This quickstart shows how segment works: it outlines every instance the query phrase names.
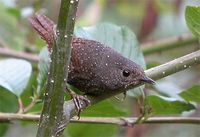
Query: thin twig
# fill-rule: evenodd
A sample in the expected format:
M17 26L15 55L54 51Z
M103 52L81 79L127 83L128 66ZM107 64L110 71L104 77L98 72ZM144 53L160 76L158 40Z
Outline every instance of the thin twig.
M141 44L141 48L143 52L144 55L149 55L154 53L158 53L159 52L168 50L180 47L183 47L192 45L196 44L197 46L198 42L198 38L193 36L191 33L187 33L185 34L181 34L183 35L167 38L158 40L145 43L143 43Z
M124 118L116 117L81 117L78 121L76 117L74 118L72 118L70 122L75 123L87 123L106 124L114 124L123 126L130 125L134 124L137 119L137 117L128 117ZM142 124L165 124L169 123L174 124L178 124L182 123L187 124L200 124L200 117L152 117L148 119ZM0 113L0 122L11 121L15 120L22 121L39 121L40 115L27 114L23 114L5 113Z
M24 112L24 106L22 101L20 97L18 97L18 102L19 108L17 113L21 114L22 113Z
M35 94L33 98L32 99L32 100L29 105L25 107L23 113L27 113L30 109L32 109L37 102L39 97L39 96Z
M10 57L24 59L32 62L37 63L39 59L38 55L36 55L28 53L22 52L17 52L13 50L6 48L0 48L0 55L6 57Z
M80 120L72 119L71 122L76 123L91 123L108 124L115 124L123 126L125 126L137 124L138 123L135 123L138 118L137 117L123 118L104 117L103 117L81 117ZM189 124L200 124L200 117L152 117L145 120L143 124L164 124L171 123L176 124L180 123Z

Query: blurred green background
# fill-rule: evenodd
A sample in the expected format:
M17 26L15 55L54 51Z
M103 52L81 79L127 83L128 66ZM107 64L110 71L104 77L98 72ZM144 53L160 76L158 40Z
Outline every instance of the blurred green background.
M80 0L77 18L76 27L82 27L94 25L104 22L108 22L129 27L136 35L141 46L145 46L146 43L157 40L189 33L185 20L184 12L187 5L200 5L200 1L196 0ZM56 0L0 0L0 47L14 50L18 52L24 52L34 54L39 54L40 50L45 47L45 43L38 36L28 22L27 18L31 16L36 12L41 10L56 23L58 15L60 1ZM110 125L86 124L71 124L63 136L80 137L161 137L200 137L199 125L169 124L139 125L132 128L127 128ZM170 97L177 98L177 94L186 89L187 89L196 83L200 84L200 66L180 72L158 81L155 87L146 88L147 91L152 92L156 92ZM90 116L137 116L139 111L136 99L132 97L127 97L126 101L120 102L114 99L107 100L87 110L83 115ZM192 45L147 55L145 55L145 60L148 68L161 64L194 51L200 48L196 43ZM37 129L37 124L29 122L18 122L14 121L8 124L4 123L0 123L0 137L34 137ZM36 81L37 68L33 66L33 73L31 79L27 88L22 95L22 98L26 106L31 100L29 97L35 89ZM10 96L11 100L6 100L10 105L3 107L10 107L7 109L0 107L0 111L7 112L16 112L16 107L10 108L16 99L12 94L1 90L0 93L0 106L3 106L3 97ZM184 116L200 116L199 110L183 113ZM41 108L41 102L33 108L32 112L38 112Z

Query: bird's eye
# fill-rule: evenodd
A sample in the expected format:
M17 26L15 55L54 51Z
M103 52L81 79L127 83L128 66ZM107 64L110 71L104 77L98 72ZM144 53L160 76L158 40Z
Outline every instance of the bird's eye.
M123 70L123 75L124 77L128 77L130 75L130 71L128 70Z

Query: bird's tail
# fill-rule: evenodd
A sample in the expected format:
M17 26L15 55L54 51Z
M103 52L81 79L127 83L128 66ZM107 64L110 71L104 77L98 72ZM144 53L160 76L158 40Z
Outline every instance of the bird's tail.
M29 18L29 21L30 23L37 32L38 32L42 39L43 39L47 42L48 46L48 50L51 51L55 41L55 29L54 29L56 25L55 26L54 22L47 17L41 13L36 13L35 16Z

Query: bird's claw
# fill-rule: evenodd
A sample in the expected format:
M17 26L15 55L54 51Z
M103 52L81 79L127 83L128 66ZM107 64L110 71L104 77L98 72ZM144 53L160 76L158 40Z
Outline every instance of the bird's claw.
M84 104L85 102L86 107L90 105L90 100L85 97L81 95L75 94L77 93L72 93L71 96L77 110L77 115L79 120L80 118L80 114L82 110L82 107L84 106L82 106L84 101Z
M89 98L88 100L85 96L79 95L77 94L73 91L67 86L66 88L72 99L77 110L77 115L79 120L80 118L80 114L82 110L82 108L83 106L81 105L85 105L86 107L90 106L90 103L91 105Z

